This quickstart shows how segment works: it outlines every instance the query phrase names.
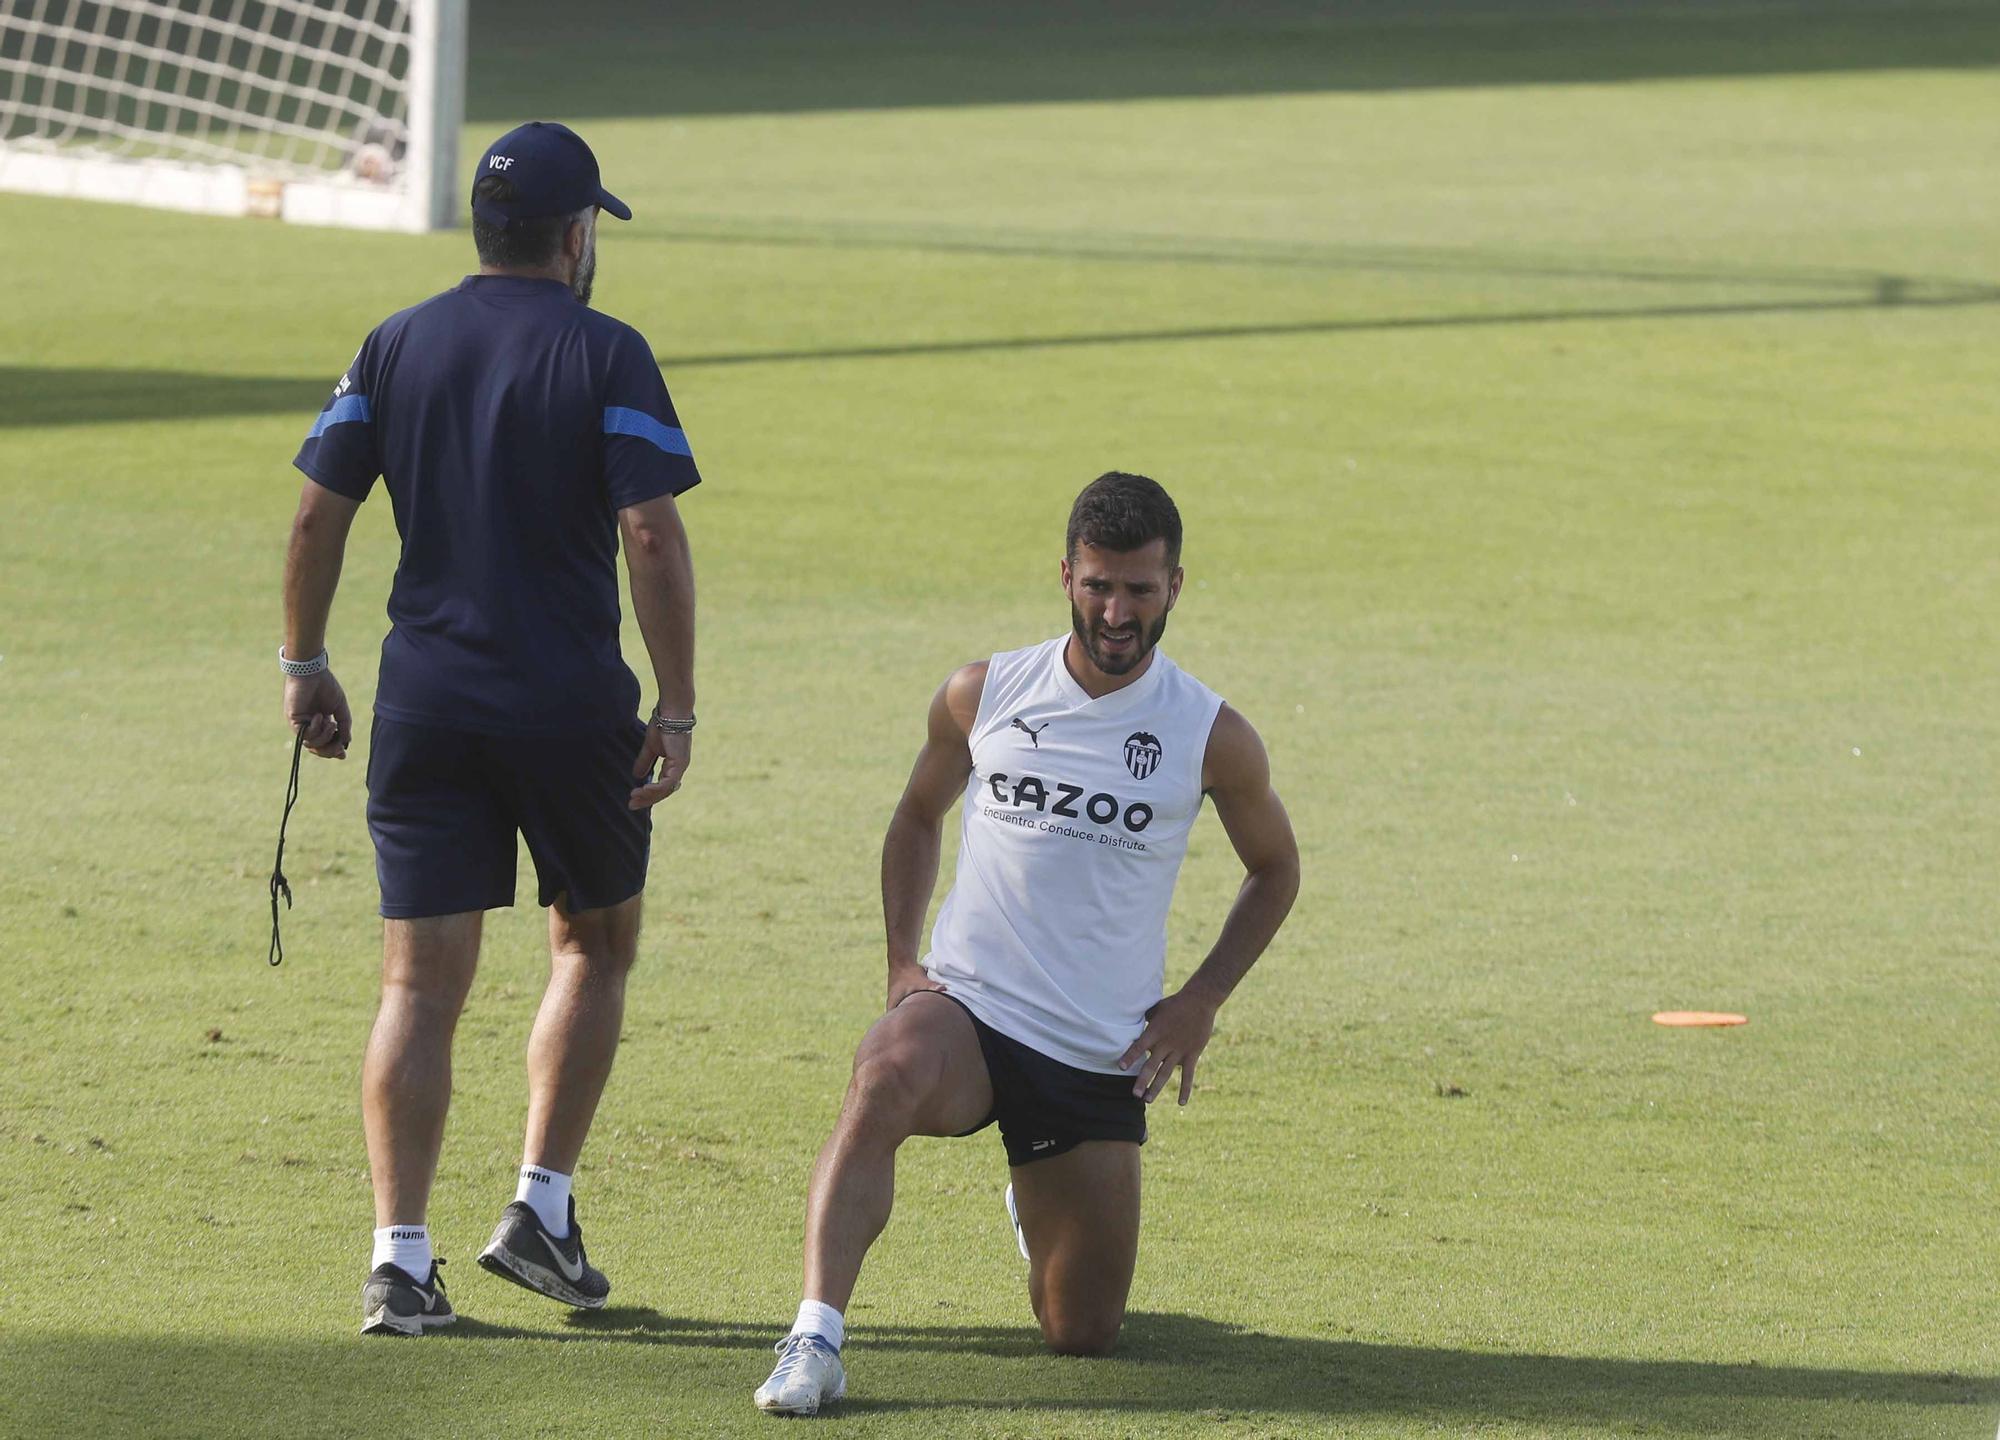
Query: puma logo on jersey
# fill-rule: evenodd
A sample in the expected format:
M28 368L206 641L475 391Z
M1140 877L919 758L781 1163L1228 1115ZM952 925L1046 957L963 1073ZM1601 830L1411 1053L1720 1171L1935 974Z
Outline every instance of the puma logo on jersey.
M1041 731L1046 730L1051 722L1044 722L1040 727L1030 727L1019 717L1014 717L1011 722L1012 727L1019 729L1028 735L1035 749L1039 750L1039 743L1038 736Z

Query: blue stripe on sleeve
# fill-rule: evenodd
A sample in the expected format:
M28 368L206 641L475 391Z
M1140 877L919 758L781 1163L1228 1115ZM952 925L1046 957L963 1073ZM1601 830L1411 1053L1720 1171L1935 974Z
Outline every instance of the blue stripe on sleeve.
M372 420L372 410L369 400L365 395L351 394L337 400L318 416L307 436L308 440L318 438L329 426L351 422L368 422Z
M604 433L608 435L625 435L645 439L664 452L691 458L691 450L683 430L666 425L645 412L625 407L605 407L603 418Z

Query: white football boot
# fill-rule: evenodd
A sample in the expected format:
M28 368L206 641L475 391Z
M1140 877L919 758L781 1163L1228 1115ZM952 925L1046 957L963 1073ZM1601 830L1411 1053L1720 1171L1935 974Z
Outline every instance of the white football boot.
M844 1369L837 1350L818 1334L793 1334L773 1346L780 1358L770 1376L754 1394L755 1406L769 1413L812 1416L825 1405L841 1400L845 1394Z
M1011 1183L1006 1187L1005 1198L1006 1208L1020 1254L1024 1260L1030 1259L1025 1234L1020 1221L1013 1187Z

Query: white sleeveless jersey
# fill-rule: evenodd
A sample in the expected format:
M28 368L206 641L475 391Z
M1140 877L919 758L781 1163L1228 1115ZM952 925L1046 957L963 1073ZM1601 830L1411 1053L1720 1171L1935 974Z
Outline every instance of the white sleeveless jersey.
M1079 1069L1118 1074L1118 1058L1143 1029L1145 1011L1162 997L1168 910L1191 827L1202 805L1201 775L1206 744L1222 699L1157 651L1142 678L1101 698L1092 699L1066 670L1066 635L1027 649L993 655L969 743L973 765L965 793L956 877L935 924L925 968L985 1023L1023 1044Z

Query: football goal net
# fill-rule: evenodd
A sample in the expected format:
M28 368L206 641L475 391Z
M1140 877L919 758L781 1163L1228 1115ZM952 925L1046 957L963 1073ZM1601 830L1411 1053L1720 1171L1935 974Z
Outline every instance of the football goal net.
M463 110L467 0L0 0L0 189L215 213L268 215L302 223L403 230L442 229L459 218L456 144Z

